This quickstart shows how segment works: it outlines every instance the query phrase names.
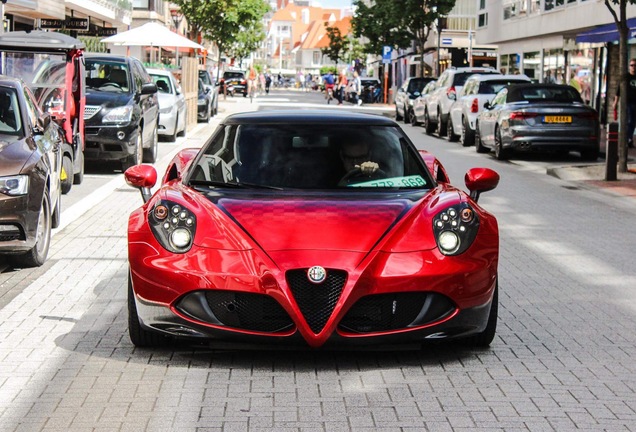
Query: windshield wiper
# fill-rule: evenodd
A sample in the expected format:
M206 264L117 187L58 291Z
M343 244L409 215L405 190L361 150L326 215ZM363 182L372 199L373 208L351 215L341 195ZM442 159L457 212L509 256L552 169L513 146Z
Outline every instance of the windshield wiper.
M196 180L190 180L189 184L195 186L221 187L230 188L258 189L283 190L283 188L273 186L251 183L244 182L236 183L231 183L218 181Z

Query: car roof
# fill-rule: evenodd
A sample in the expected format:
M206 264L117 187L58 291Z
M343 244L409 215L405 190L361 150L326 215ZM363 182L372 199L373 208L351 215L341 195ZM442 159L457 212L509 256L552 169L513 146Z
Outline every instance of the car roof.
M127 59L131 58L133 57L128 57L124 55L120 55L105 53L87 53L86 52L85 57L89 59L100 59L114 61L119 61L125 63L127 63Z
M5 75L0 74L0 86L4 86L8 87L17 88L21 86L23 84L21 79Z
M514 74L516 75L509 74L505 75L489 74L485 75L481 74L476 74L468 78L471 80L483 81L487 81L496 80L494 81L503 80L524 80L530 82L530 78L525 75L521 74Z
M160 69L148 68L150 69L146 69L149 74L162 75L167 76L172 75L172 72L168 70Z
M72 49L76 49L80 50L85 49L85 44L77 39L62 33L54 32L48 32L35 30L30 32L20 31L8 32L0 35L0 47L5 49L35 51L47 50L56 51L66 51Z
M292 110L270 111L255 111L243 113L238 113L227 117L223 123L228 124L334 124L345 125L349 124L354 125L395 126L398 124L391 119L379 115L363 114L361 113L314 109L316 110Z

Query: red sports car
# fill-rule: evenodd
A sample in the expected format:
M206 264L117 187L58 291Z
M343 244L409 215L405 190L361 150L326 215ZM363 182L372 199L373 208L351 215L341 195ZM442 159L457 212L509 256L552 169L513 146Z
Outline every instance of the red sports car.
M471 196L450 185L444 168L431 154L418 150L395 122L385 117L328 111L266 111L228 116L202 148L181 151L169 166L157 192L150 194L158 176L153 166L139 165L125 171L128 184L141 189L145 204L130 215L128 231L130 273L128 293L129 335L136 346L157 346L179 337L201 342L230 341L295 344L313 347L402 343L463 337L470 345L487 346L494 340L498 306L497 272L499 241L497 219L477 204L479 193L495 188L500 177L487 167L470 169L464 178Z

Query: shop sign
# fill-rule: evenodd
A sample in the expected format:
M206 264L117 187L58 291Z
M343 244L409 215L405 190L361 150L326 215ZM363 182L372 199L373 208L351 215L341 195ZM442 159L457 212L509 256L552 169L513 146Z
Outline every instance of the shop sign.
M77 30L81 30L85 31L88 30L89 24L88 18L68 18L64 20L54 19L50 19L40 18L40 28L45 29L58 29Z

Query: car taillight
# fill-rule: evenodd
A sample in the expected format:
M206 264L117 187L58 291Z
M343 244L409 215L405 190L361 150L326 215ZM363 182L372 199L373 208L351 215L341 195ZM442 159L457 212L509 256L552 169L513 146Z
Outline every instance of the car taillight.
M246 80L244 79L243 79L239 82L242 84L246 84Z
M478 113L479 107L479 103L477 98L475 98L472 103L471 106L471 113Z
M510 115L509 119L512 120L524 120L537 117L538 115L537 113L519 112L512 112Z
M455 88L456 87L452 86L447 90L447 97L452 100L455 100L456 98L456 93Z

